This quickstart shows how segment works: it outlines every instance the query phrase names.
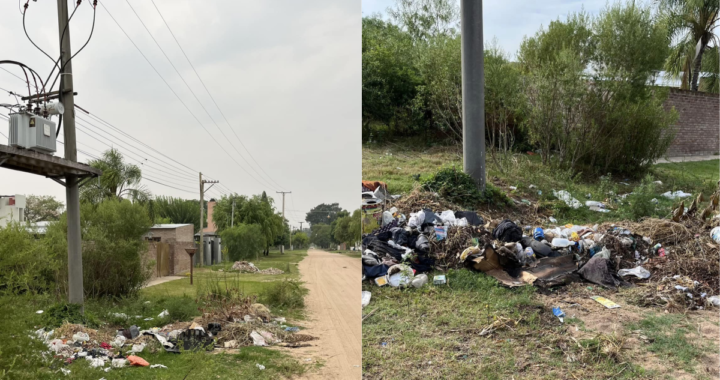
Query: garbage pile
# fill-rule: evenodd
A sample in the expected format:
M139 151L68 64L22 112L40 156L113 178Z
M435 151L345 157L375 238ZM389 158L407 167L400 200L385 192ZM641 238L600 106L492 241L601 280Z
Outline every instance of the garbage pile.
M687 308L701 308L713 305L716 299L708 296L720 294L718 247L720 240L720 227L712 231L719 237L713 242L706 222L707 212L700 218L687 210L674 220L647 219L640 223L608 224L590 226L572 225L558 226L552 217L541 221L540 225L525 225L509 219L486 221L474 211L456 211L442 208L434 210L427 205L448 206L440 200L434 202L423 201L420 209L417 202L397 202L381 214L381 227L363 237L363 280L372 280L379 286L421 286L427 282L427 275L416 281L418 275L437 269L442 270L465 267L491 276L507 287L534 285L542 289L584 280L612 290L638 283L675 281L679 278L692 278L688 284L662 288L693 301L683 303ZM557 195L568 203L580 207L578 200ZM715 212L718 202L716 193L709 207ZM604 205L586 205L603 209ZM671 300L666 294L665 303ZM720 224L720 219L710 223Z
M56 358L61 358L67 366L77 360L88 360L91 367L101 369L106 372L130 366L140 366L154 368L168 368L161 364L151 364L138 355L144 352L155 352L160 349L169 352L179 354L183 351L211 351L215 349L231 349L246 346L259 346L280 345L288 347L298 347L309 346L306 342L316 338L305 334L298 334L299 328L287 325L284 317L272 317L268 308L261 304L253 304L242 318L225 319L226 311L220 311L207 313L191 322L182 322L141 330L135 324L125 329L116 330L113 335L111 331L102 332L80 325L67 323L56 329L47 330L43 328L36 330L31 337L42 341L48 348L47 353ZM64 367L62 371L66 376L72 372Z
M262 270L258 268L252 263L245 261L238 261L233 264L231 269L234 271L238 271L242 273L254 273L275 275L280 274L284 274L284 271L276 268L269 268Z

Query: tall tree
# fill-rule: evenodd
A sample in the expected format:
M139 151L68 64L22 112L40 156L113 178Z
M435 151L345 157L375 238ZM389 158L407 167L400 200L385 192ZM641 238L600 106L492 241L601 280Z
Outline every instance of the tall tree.
M698 92L700 81L700 74L703 67L703 58L711 49L720 45L720 41L717 34L718 22L718 11L720 7L720 0L658 0L660 13L667 23L670 35L675 42L665 62L665 69L672 78L681 78L681 88ZM717 57L712 57L713 62L717 62Z
M338 217L339 212L343 211L338 203L326 204L323 203L311 209L306 215L306 221L312 225L321 224L332 224Z
M63 211L64 205L52 196L45 196L29 195L26 200L26 220L32 223L43 221L58 221Z
M134 202L137 201L142 202L147 201L150 197L150 191L140 184L142 177L141 169L137 166L125 162L121 153L113 147L109 150L105 151L100 159L92 160L89 163L90 166L102 170L103 174L99 178L99 180L93 180L81 188L81 200L94 203L98 203L105 199L128 199Z
M234 225L243 224L256 224L260 226L264 240L265 254L269 253L269 246L273 244L279 236L281 236L286 225L281 215L277 213L273 205L273 199L268 197L263 200L262 195L255 195L250 198L236 194L232 194L229 196L224 196L216 203L213 213L213 219L218 228L219 232L229 229L232 223L232 207L233 199L235 202Z
M185 224L193 224L195 233L200 231L198 214L199 210L199 200L188 200L171 197L160 196L148 202L148 210L151 218L155 224L164 219L169 220L170 223ZM207 220L206 220L203 227L207 227Z

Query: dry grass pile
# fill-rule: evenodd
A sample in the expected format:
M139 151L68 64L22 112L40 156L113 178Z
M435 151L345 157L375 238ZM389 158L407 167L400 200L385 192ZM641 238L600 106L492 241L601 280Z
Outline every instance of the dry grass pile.
M271 268L273 267L258 271L258 273L262 274L275 275L284 274L284 271L276 268Z
M439 212L446 210L452 210L454 211L465 210L461 207L445 200L435 193L424 191L419 187L417 187L409 194L402 197L396 201L392 202L392 206L396 207L400 213L404 214L408 217L410 213L415 213L423 209L428 209Z
M472 238L478 238L481 247L493 240L491 234L483 228L467 227L451 227L447 230L447 238L439 241L433 236L429 237L431 248L430 252L436 258L438 267L446 269L459 268L464 265L460 261L460 255L464 250L472 245Z

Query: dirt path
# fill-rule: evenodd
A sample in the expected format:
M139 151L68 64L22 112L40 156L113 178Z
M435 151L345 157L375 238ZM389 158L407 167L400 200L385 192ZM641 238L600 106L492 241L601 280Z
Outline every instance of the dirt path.
M283 349L299 359L305 364L324 362L323 367L302 377L308 379L361 379L361 307L360 303L361 283L361 260L343 255L316 250L309 250L308 255L299 264L300 277L310 291L305 300L309 318L300 324L307 329L302 332L315 336L319 339L311 342L312 347L292 349Z

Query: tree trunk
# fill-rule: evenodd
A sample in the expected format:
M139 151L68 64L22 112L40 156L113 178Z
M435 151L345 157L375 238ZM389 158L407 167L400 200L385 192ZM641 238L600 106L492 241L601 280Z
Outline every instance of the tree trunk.
M692 74L691 89L693 91L698 91L700 76L701 65L702 61L702 57L707 44L703 39L701 47L695 59L693 66Z

